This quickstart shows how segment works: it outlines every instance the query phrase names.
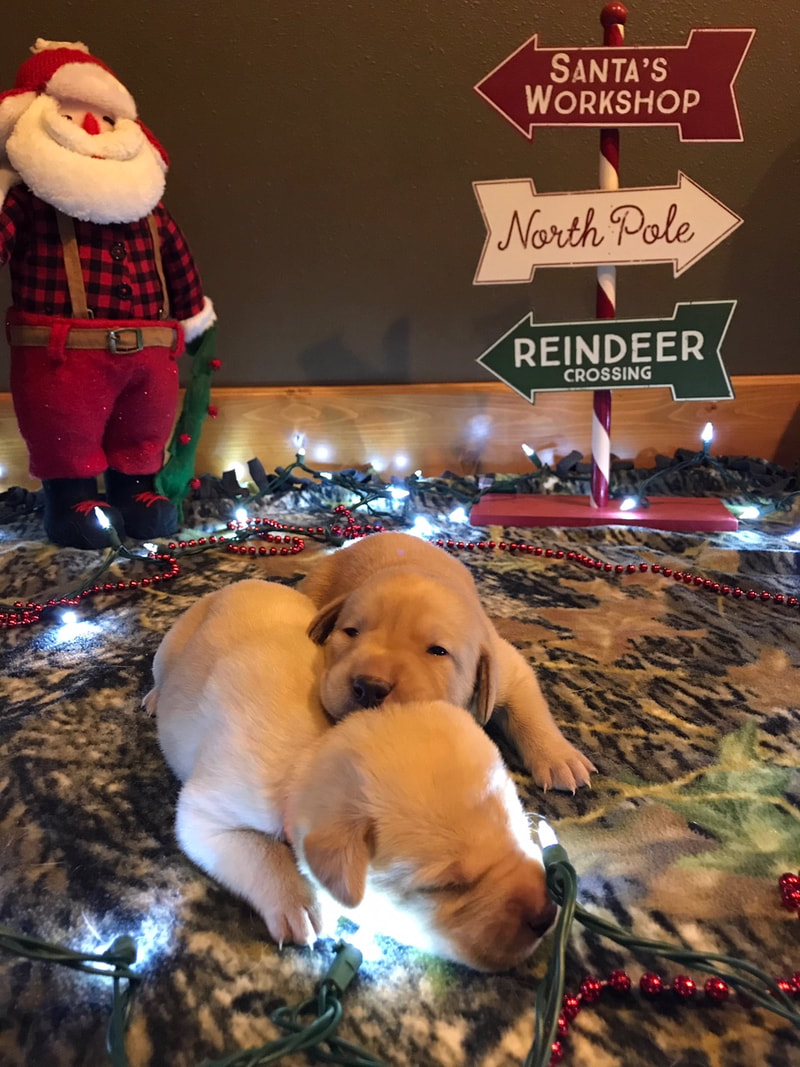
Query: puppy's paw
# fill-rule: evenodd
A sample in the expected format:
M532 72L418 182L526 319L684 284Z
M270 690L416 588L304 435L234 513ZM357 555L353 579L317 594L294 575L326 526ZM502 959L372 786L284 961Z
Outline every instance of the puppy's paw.
M142 700L141 705L144 709L147 715L151 716L155 715L157 708L159 691L155 687L149 691Z
M592 762L567 741L563 741L557 748L553 747L538 751L530 761L530 769L537 784L546 790L550 788L573 792L580 786L590 785L590 773L598 771Z
M322 929L322 919L318 900L312 886L298 873L296 882L291 885L284 884L279 887L275 887L277 891L272 899L265 901L260 910L271 936L281 949L284 943L292 943L300 945L312 945Z

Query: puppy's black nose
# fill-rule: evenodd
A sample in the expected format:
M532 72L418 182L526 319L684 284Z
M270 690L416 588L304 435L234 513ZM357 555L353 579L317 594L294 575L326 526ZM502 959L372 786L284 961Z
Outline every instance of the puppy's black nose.
M548 902L548 904L543 912L534 920L529 919L527 924L536 937L543 937L548 931L553 924L557 916L558 909L552 902Z
M373 708L379 706L389 694L392 688L391 684L382 679L365 676L357 676L353 681L353 693L360 707L367 708Z

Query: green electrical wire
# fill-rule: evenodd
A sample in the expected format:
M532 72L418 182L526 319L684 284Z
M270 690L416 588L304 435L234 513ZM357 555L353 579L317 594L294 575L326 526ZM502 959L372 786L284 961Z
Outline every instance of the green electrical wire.
M675 962L721 977L739 991L746 992L753 1002L782 1017L800 1029L800 1010L771 977L754 965L727 955L696 952L680 946L640 937L589 912L577 903L578 878L565 849L559 844L551 827L543 820L539 821L539 832L548 893L561 910L556 924L554 950L545 977L539 987L535 1003L534 1041L524 1062L524 1067L549 1067L564 993L566 945L574 919L592 932L633 950L653 953Z
M341 941L335 947L335 958L319 986L316 995L296 1006L282 1006L272 1013L270 1019L287 1035L258 1047L236 1052L222 1059L204 1061L201 1067L260 1067L277 1062L285 1056L300 1051L311 1051L313 1060L350 1067L384 1067L380 1061L356 1045L335 1036L343 1014L340 998L360 967L362 960L362 953L349 943ZM310 1022L301 1020L311 1015Z
M84 953L46 942L36 937L20 934L4 926L0 926L0 952L33 960L61 964L71 969L112 979L113 986L111 1015L107 1032L107 1047L113 1067L129 1067L124 1040L131 1008L133 990L140 977L131 967L136 958L136 948L133 939L126 934L117 938L104 953Z

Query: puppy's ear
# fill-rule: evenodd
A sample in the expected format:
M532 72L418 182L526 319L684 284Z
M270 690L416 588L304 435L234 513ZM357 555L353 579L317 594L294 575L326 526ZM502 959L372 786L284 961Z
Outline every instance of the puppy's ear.
M471 704L471 710L474 717L480 725L486 725L493 711L496 701L496 669L495 660L490 649L484 647L481 651L477 665L475 683Z
M357 906L363 898L368 867L375 853L376 842L373 822L365 801L365 784L360 747L360 733L343 729L340 733L334 728L326 736L326 742L306 767L297 789L297 806L290 820L295 828L292 836L308 871L340 904L351 908Z
M356 822L333 819L307 834L303 843L303 851L307 865L313 875L339 903L348 908L356 907L363 899L369 861L374 852L372 824L366 819Z
M343 604L347 595L345 594L326 604L314 617L308 627L307 634L315 644L322 645L326 641L334 627Z

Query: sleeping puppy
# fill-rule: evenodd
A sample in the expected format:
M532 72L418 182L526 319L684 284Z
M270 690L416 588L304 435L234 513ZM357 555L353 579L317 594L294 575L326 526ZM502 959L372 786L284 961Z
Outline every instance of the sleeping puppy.
M309 598L278 583L245 580L202 598L180 617L162 641L154 659L154 687L144 705L157 716L158 737L166 759L181 782L175 828L180 846L201 868L256 908L276 942L311 943L321 928L319 888L347 909L357 907L367 890L384 892L404 914L412 914L427 933L426 946L447 957L482 970L504 970L526 959L552 922L556 910L547 897L542 865L515 787L493 743L463 709L438 701L361 711L334 726L318 700L322 652L305 634L316 612Z
M588 784L594 765L563 737L552 717L531 666L513 646L500 637L481 606L473 579L467 567L438 547L405 533L382 533L368 537L322 558L300 587L320 609L309 630L310 637L324 648L325 664L321 688L322 704L335 720L359 708L428 699L442 699L471 710L478 722L485 725L497 704L503 726L538 785L574 791L578 785Z

